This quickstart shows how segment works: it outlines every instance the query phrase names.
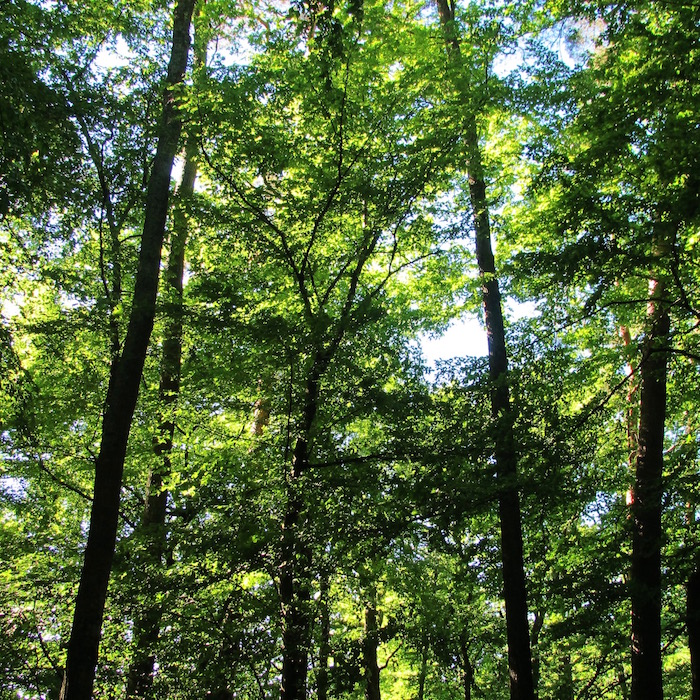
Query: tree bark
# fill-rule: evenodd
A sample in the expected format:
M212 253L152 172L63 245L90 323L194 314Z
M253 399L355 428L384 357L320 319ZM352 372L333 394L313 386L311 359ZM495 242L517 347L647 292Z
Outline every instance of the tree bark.
M667 343L670 326L669 316L663 306L664 285L659 279L652 279L649 284L650 296L648 307L648 332L644 343L640 371L640 397L638 443L634 489L631 510L634 518L630 583L632 614L631 700L660 700L663 696L661 642L661 569L663 474L664 458L663 454L666 406Z
M468 174L470 202L474 220L477 262L479 270L488 347L489 370L491 386L491 411L495 427L494 455L497 473L504 595L505 602L511 700L534 700L534 690L527 610L527 598L524 566L520 500L517 483L517 456L513 436L514 418L511 408L508 381L508 365L502 305L492 246L488 203L477 124L474 115L467 108L464 127L468 152L467 170ZM437 0L439 13L449 56L456 70L461 70L461 55L459 39L455 27L454 7L446 0ZM469 101L468 88L455 78L456 85L465 101Z
M328 665L331 654L330 637L331 626L330 619L329 582L329 574L324 570L321 575L320 598L319 602L320 610L320 631L319 654L319 665L317 677L317 700L327 700L328 696L329 680Z
M172 451L175 429L175 411L180 391L183 321L183 285L185 254L188 231L188 221L182 205L174 208L169 260L164 276L163 300L165 304L166 324L162 346L161 374L159 389L160 416L157 436L154 440L154 452L160 463L149 475L146 492L146 503L141 524L141 533L146 541L146 554L137 564L144 570L158 570L165 566L167 489L163 485L171 471ZM128 673L127 698L149 698L153 679L155 656L154 650L158 640L163 609L155 599L146 602L134 624L135 651ZM197 171L196 155L197 149L196 142L191 138L187 146L182 179L177 193L179 205L185 204L193 195Z
M696 569L691 575L687 583L686 614L686 623L690 656L692 691L691 700L700 700L700 569Z
M306 386L300 434L296 441L287 480L287 503L282 527L281 558L279 588L282 622L282 661L281 700L304 700L306 696L309 654L312 624L310 585L312 558L310 544L305 540L304 526L307 515L303 491L303 477L309 466L309 446L311 431L318 408L320 378L327 363L316 357L312 364Z
M469 658L468 647L465 639L463 638L460 645L460 650L462 665L464 700L471 700L472 694L472 686L474 682L474 672L473 667Z
M174 91L166 87L157 150L147 190L145 218L131 313L122 353L112 367L103 417L100 449L95 464L95 480L89 532L68 647L66 667L60 696L61 700L91 700L105 604L117 534L121 485L128 438L154 319L162 245L169 200L170 177L181 129ZM186 69L190 44L189 29L195 0L180 0L175 7L172 47L167 80L169 88L182 82Z
M364 637L362 643L365 684L365 696L366 700L381 700L380 683L380 670L378 662L377 654L379 643L379 631L376 605L376 601L372 599L366 603L364 614Z

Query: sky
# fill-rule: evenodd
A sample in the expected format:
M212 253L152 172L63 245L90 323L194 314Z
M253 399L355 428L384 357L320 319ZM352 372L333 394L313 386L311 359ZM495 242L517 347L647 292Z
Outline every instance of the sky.
M468 356L484 356L488 353L486 332L476 316L468 316L451 323L446 332L441 336L437 338L424 337L421 342L421 349L426 360L434 366L437 360L448 360Z

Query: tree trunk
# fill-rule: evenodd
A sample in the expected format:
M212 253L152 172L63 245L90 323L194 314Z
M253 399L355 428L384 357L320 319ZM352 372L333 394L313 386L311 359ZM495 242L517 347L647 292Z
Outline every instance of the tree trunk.
M287 508L283 523L282 548L282 560L279 586L282 620L282 650L283 656L281 686L281 700L305 700L306 694L311 625L312 617L310 607L311 602L310 589L311 549L299 533L306 516L303 498L300 493L300 483L289 485Z
M428 648L429 650L427 639L424 639L421 648L421 663L418 680L418 691L417 700L424 700L425 696L425 686L427 677L428 655Z
M640 397L638 443L633 501L631 507L634 518L630 586L632 614L631 700L660 700L663 696L661 642L661 567L663 476L663 454L666 402L667 345L670 321L661 301L664 295L664 284L653 278L650 282L650 299L648 307L649 330L644 344L640 368L641 386Z
M328 573L324 571L321 576L320 595L319 603L320 607L320 631L319 654L319 665L317 677L317 700L327 700L329 683L328 665L331 653L330 638L330 612L329 589L329 578Z
M562 665L561 678L557 694L557 700L574 700L575 697L573 679L573 673L571 661L571 657L567 650L564 656Z
M534 693L527 608L527 599L524 569L520 500L517 483L517 457L513 436L514 417L511 409L508 382L508 366L501 300L492 247L488 204L476 118L467 108L465 128L468 153L468 173L470 202L474 220L477 260L481 282L483 305L488 344L489 369L491 385L491 410L495 426L494 454L498 481L498 498L501 535L502 562L510 683L511 700L534 700ZM453 6L446 0L437 0L448 52L456 70L461 70L461 56L459 40L455 30ZM468 103L470 96L458 76L455 81L464 98Z
M139 559L138 566L144 570L160 571L165 565L167 491L164 487L164 480L170 475L175 423L175 411L180 391L182 340L183 284L185 253L188 230L188 222L183 206L175 206L173 213L173 222L169 260L164 276L163 295L166 317L166 324L162 346L161 374L159 390L160 416L157 436L154 440L154 450L160 466L150 471L146 493L146 502L141 525L141 533L146 541L146 555ZM149 696L152 684L155 658L154 650L159 636L162 607L153 597L144 606L134 624L135 651L128 673L127 698L145 698ZM178 191L178 204L185 204L193 193L197 170L196 155L198 146L192 138L188 143L182 179Z
M540 656L538 647L539 641L539 636L542 630L544 622L544 614L539 610L535 612L531 633L532 665L532 671L534 694L535 698L539 698L538 690L540 675Z
M60 696L61 700L90 700L94 683L105 603L117 535L121 485L128 438L154 319L162 245L168 209L170 177L181 129L173 90L166 88L157 150L147 190L145 217L131 314L121 356L112 366L103 419L100 449L95 464L95 480L89 532L67 653L66 667ZM190 44L189 29L195 0L180 0L175 7L172 49L168 72L168 86L182 82L186 69Z
M462 639L460 652L462 663L463 689L464 693L464 700L471 700L472 692L472 688L474 681L474 673L472 665L469 658L468 649L465 639Z
M287 480L287 503L282 527L281 558L279 588L282 622L282 657L281 700L304 700L306 696L309 652L313 617L311 609L310 585L312 558L310 544L305 540L304 527L307 515L303 491L303 477L309 466L309 440L318 405L320 378L327 363L316 358L313 363L307 380L300 436L296 441Z
M365 684L365 696L366 700L381 700L380 683L380 670L378 662L377 654L379 643L379 636L378 617L376 607L376 601L373 599L366 603L364 615L364 636L362 644Z
M692 690L692 700L700 700L700 569L696 569L691 575L687 583L687 597L686 622L688 637L688 643L690 655Z

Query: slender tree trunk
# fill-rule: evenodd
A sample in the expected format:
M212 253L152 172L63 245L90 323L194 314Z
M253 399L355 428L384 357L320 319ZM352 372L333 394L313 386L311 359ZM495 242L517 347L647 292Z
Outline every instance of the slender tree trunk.
M686 616L686 622L688 637L688 643L690 655L692 690L692 700L700 700L700 569L696 569L691 575L687 583Z
M424 700L425 696L425 686L427 677L428 655L428 644L427 639L424 639L421 648L421 663L418 680L418 691L417 700Z
M378 616L376 606L376 596L372 597L366 604L364 614L364 636L362 644L365 681L365 700L381 700L380 683L380 671L377 654L379 643L379 637Z
M508 366L501 298L492 247L488 204L477 125L474 115L467 110L465 128L468 153L468 170L470 202L473 214L476 238L476 254L481 282L483 305L488 343L489 370L491 385L491 410L495 425L494 453L498 482L498 499L501 536L502 561L510 682L510 695L512 700L534 700L534 692L529 632L520 503L517 481L517 455L514 442L514 417L511 409L508 382ZM436 0L449 54L456 70L461 70L461 56L459 40L454 25L454 9L448 0ZM462 84L458 75L455 80L465 99L469 100L468 88Z
M540 674L540 656L538 648L539 638L544 622L544 614L539 610L535 612L531 633L532 663L532 669L534 693L535 697L539 697L538 693L538 689Z
M157 150L147 190L145 218L131 313L121 356L112 366L103 419L100 449L95 465L95 480L89 532L68 647L65 673L60 696L61 700L90 700L94 683L105 603L117 535L121 485L128 438L154 319L162 245L169 198L170 176L181 130L174 92L166 88ZM186 69L190 44L189 29L195 0L179 0L175 8L172 49L168 72L168 86L182 82Z
M663 305L664 284L653 278L650 282L650 300L648 306L648 333L645 341L639 370L641 379L638 442L632 512L634 517L630 585L632 616L631 700L660 700L663 696L661 642L661 567L663 476L663 454L666 406L667 345L670 322Z
M471 700L472 694L472 688L474 681L474 672L471 662L469 658L468 647L465 639L462 639L460 652L462 661L462 670L463 682L464 700Z
M472 155L470 159L470 197L475 219L477 260L482 281L483 305L488 342L492 416L496 427L495 447L494 451L499 489L498 501L501 532L501 543L511 696L512 700L533 700L534 691L529 633L520 503L517 481L517 456L514 443L514 417L511 409L508 382L508 367L501 299L491 244L488 208L476 132L474 127Z
M319 665L317 677L317 700L327 700L328 696L329 681L328 666L331 653L330 638L330 612L329 589L329 578L328 573L324 571L321 576L320 595L319 603L320 607L320 631L319 654Z
M176 206L174 210L169 259L164 276L163 295L166 312L166 324L162 346L161 373L159 391L160 414L158 432L154 442L154 451L160 464L150 472L146 492L146 502L141 525L142 534L146 541L146 554L137 563L142 569L159 571L165 566L167 489L163 485L171 471L172 450L175 430L175 411L180 391L182 345L183 281L186 243L188 234L188 221L183 206ZM162 606L155 598L147 602L134 623L135 651L129 670L127 686L127 699L149 697L153 679L156 646L159 636ZM192 138L188 143L182 178L178 192L178 204L185 204L193 194L197 170L196 156L197 148L196 143Z

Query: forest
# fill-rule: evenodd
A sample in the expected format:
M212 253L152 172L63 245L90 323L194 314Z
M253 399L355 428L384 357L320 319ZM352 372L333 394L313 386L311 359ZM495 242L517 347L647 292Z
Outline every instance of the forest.
M0 0L0 700L382 700L700 700L700 2L692 0ZM430 361L426 354L448 331L459 346ZM487 352L474 349L474 323L487 338Z

